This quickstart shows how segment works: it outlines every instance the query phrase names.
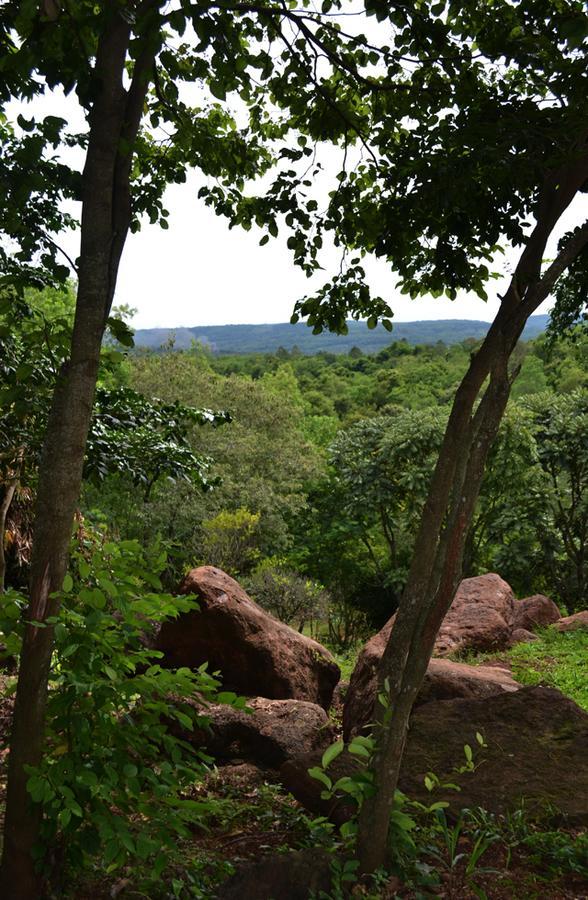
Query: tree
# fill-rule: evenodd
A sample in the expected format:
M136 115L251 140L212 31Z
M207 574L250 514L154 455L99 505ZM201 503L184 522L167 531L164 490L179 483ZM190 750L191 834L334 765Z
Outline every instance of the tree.
M138 228L141 214L167 227L162 197L166 184L185 181L187 167L196 166L239 198L248 179L265 172L276 159L297 160L313 155L310 148L271 147L286 133L260 106L269 88L277 105L308 100L318 128L339 131L353 110L338 109L327 86L331 73L311 75L306 59L342 43L338 30L303 3L300 10L284 5L183 2L172 10L158 0L101 4L80 0L62 6L52 0L23 4L11 0L0 9L0 105L16 99L30 100L47 90L75 91L89 128L82 134L68 133L66 121L52 115L39 119L19 114L15 123L0 116L2 198L0 202L0 227L5 238L0 253L4 276L16 285L60 282L70 274L55 239L61 230L76 223L61 201L81 201L80 253L77 262L68 261L78 276L75 318L69 358L60 370L48 420L39 475L28 610L13 719L1 883L14 899L38 897L38 875L32 864L32 848L39 833L39 806L31 808L26 788L27 770L41 759L47 685L59 593L67 568L71 527L81 484L85 445L91 417L102 339L114 297L120 260L129 231ZM240 224L267 224L272 235L278 233L277 215L289 213L288 225L298 235L308 232L312 224L309 214L289 199L290 185L287 176L260 209L253 206ZM250 110L250 127L241 130L221 104L229 90L237 93ZM82 172L62 161L56 151L63 147L79 147L86 156ZM183 98L181 87L196 82L206 86L203 104L192 108ZM308 271L316 267L316 250L307 260L294 236L292 246L297 261ZM279 42L283 53L271 55L264 45ZM300 58L301 43L309 46Z
M255 547L263 556L283 554L292 541L287 522L305 503L304 483L321 468L320 456L305 437L302 403L295 377L286 366L257 378L233 374L223 377L214 372L206 360L191 352L165 355L156 354L138 357L130 362L129 383L148 397L159 396L169 401L176 398L189 405L203 404L209 407L228 410L232 421L220 429L196 429L191 437L194 451L214 459L213 472L222 479L221 486L196 502L180 487L163 486L154 492L151 508L143 512L147 530L159 532L168 539L182 544L191 564L204 556L203 544L212 549L202 523L228 511L232 514L242 507L259 517L254 531Z
M378 706L373 790L362 805L358 842L362 870L371 871L384 862L389 821L411 709L425 673L437 633L461 577L464 549L488 454L503 415L517 368L508 366L527 319L551 294L562 277L567 289L556 298L568 321L575 322L585 303L588 266L588 220L562 236L554 260L544 265L548 241L556 234L565 211L586 190L588 178L588 108L586 82L588 19L582 2L442 2L391 6L381 0L368 0L366 10L392 26L392 47L386 55L387 72L358 70L353 59L347 68L353 85L340 88L354 104L358 129L344 129L343 146L358 133L371 137L362 159L351 167L344 160L321 227L334 231L341 245L385 257L399 277L403 290L415 298L423 293L457 295L458 290L471 290L483 298L503 243L519 249L518 261L501 297L499 311L457 389L418 531L406 587L379 672L382 689L387 688L393 715L384 722L384 707ZM305 314L316 332L325 327L344 330L348 306L366 313L368 327L375 325L382 308L371 304L359 255L316 294L298 303L294 318ZM224 200L222 187L211 197L221 212ZM236 222L243 213L243 204L236 200L231 215ZM303 122L307 99L302 92L298 113ZM303 256L307 245L301 236L297 253Z
M14 497L21 484L31 480L36 472L44 427L47 418L46 411L55 383L58 367L65 357L71 331L71 297L52 290L50 311L29 295L26 299L14 291L6 290L0 298L0 593L4 590L6 570L5 545L6 524Z
M326 564L327 530L322 522L320 565L332 564L342 571L346 548L342 540L342 529L355 524L355 544L367 549L372 563L371 569L363 562L358 597L368 601L366 610L373 624L381 627L396 607L405 585L413 552L414 542L447 421L448 411L430 408L422 411L400 410L393 415L362 420L339 434L332 445L330 459L333 470L328 491L337 498L332 511L340 531L332 549L334 559ZM540 566L538 536L541 532L544 543L553 538L554 532L545 510L545 480L540 469L532 419L528 412L512 404L504 418L489 456L464 551L463 571L466 576L497 570L518 590L531 594L535 584L546 591L545 567ZM374 579L380 590L366 595L365 583ZM346 572L345 584L349 592L353 583ZM390 594L396 599L392 608Z
M246 581L246 588L255 601L285 623L294 626L302 633L306 624L310 625L311 633L313 622L324 616L327 596L320 584L289 569L282 560L270 558L262 562L249 577Z
M3 139L11 151L2 162L5 231L22 249L9 260L23 278L36 249L49 276L58 277L53 233L68 223L57 202L62 196L83 198L78 298L70 361L61 374L48 425L40 480L31 581L29 623L53 617L66 567L71 523L79 490L101 340L115 288L117 270L127 233L142 210L165 223L161 194L167 181L182 181L188 163L220 178L201 195L234 225L264 225L275 235L277 214L284 215L295 262L310 274L316 270L324 233L333 232L338 245L386 257L411 295L472 290L483 296L498 245L505 241L523 249L495 320L458 389L416 539L414 559L380 676L389 685L394 717L379 732L375 768L376 791L363 805L358 846L364 870L381 864L407 723L438 629L459 581L464 545L490 445L507 402L512 376L507 366L527 318L551 292L562 273L585 273L588 222L571 231L547 269L542 264L548 239L588 178L586 60L587 17L581 0L465 3L443 2L390 5L380 0L366 1L366 11L392 27L391 46L379 46L342 28L328 16L337 3L326 2L324 16L284 5L186 3L168 12L154 2L100 6L79 0L60 11L58 4L4 4L0 32L10 51L2 59L3 96L31 96L45 84L75 89L89 119L89 133L76 139L87 147L83 177L49 158L42 149L60 142L63 123L54 119L37 123L21 118L21 135L2 122ZM25 636L13 726L2 879L16 899L37 896L30 860L38 822L27 808L25 766L39 761L52 630L29 624ZM360 257L352 257L324 287L296 307L317 332L326 326L344 332L349 312L372 327L390 312L384 300L370 297ZM289 129L301 132L295 146L282 146L276 155L292 165L314 155L311 143L327 138L341 146L343 164L323 215L295 166L281 169L262 198L244 194L245 180L268 169L274 158L267 142L285 137ZM251 130L246 139L222 108L188 110L177 85L202 77L218 99L235 88L250 107ZM168 30L181 34L190 23L200 43L165 47ZM171 144L163 147L142 124L145 108L152 128L170 122ZM273 57L262 48L264 36L282 48Z
M4 535L11 504L18 487L23 486L34 494L50 398L70 344L73 315L72 293L46 289L42 292L28 291L25 297L4 297L4 309L0 308L0 349L2 353L0 403L0 535ZM110 319L110 342L101 349L99 382L85 454L84 478L102 488L105 477L117 474L129 477L148 496L154 484L164 476L171 481L183 480L199 489L206 489L219 480L209 477L210 459L204 454L194 452L187 437L194 426L224 424L230 416L185 406L176 401L169 403L156 399L148 400L130 388L107 386L116 382L123 355L112 342L115 333L129 342L130 336L122 319ZM3 539L0 543L0 593L4 588L6 567Z
M527 403L535 423L535 434L539 464L545 476L542 498L547 527L539 528L537 535L544 567L559 597L571 612L586 608L588 577L588 443L586 439L588 424L588 391L577 390L564 396L545 394L530 398Z
M511 403L501 423L500 429L489 454L473 521L467 539L464 554L464 575L469 576L491 571L500 572L517 593L527 596L539 590L548 591L547 583L540 581L542 575L537 540L537 530L548 528L542 496L543 479L538 464L537 450L531 418L521 405Z
M383 581L389 581L397 588L404 584L407 566L410 562L414 534L427 493L444 423L444 415L435 409L430 409L422 412L400 411L395 415L362 420L339 434L331 449L330 458L339 487L343 517L359 519L363 524L364 540L370 547L370 533L375 527L386 550L387 562Z

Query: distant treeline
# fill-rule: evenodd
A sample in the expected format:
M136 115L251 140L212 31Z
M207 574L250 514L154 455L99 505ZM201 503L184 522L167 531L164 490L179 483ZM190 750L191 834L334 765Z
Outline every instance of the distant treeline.
M480 339L487 333L489 322L457 319L396 323L391 334L381 327L369 330L365 322L349 321L347 335L325 333L314 335L309 327L301 323L294 325L288 323L224 325L169 329L163 328L138 329L135 334L135 346L154 350L165 349L186 350L196 343L202 344L215 354L273 353L281 347L289 351L296 349L308 356L324 351L335 353L348 353L354 346L366 353L376 353L395 341L405 341L411 345L443 343L449 345L460 343L469 338ZM544 331L550 317L546 315L537 315L530 318L523 335L524 340L531 340Z

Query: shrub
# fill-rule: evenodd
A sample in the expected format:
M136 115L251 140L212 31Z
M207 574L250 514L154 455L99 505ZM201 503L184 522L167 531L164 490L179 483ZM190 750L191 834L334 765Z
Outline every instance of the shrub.
M311 624L324 616L327 597L325 590L316 582L289 569L275 560L269 559L263 562L246 581L246 588L255 601L285 623L298 625L300 632L307 623Z
M260 515L241 508L234 511L222 511L213 518L203 522L204 535L202 549L203 563L217 566L234 576L251 569L259 557L259 529Z
M218 680L203 665L197 670L166 670L157 663L162 654L148 648L148 636L160 622L195 607L194 599L161 594L157 572L165 566L165 554L158 553L148 561L136 542L100 543L93 540L73 556L72 573L65 576L62 610L55 624L55 645L48 703L46 754L39 768L29 770L28 789L34 802L43 807L42 844L38 849L39 864L47 868L49 856L79 868L98 855L102 871L111 872L133 859L147 875L157 878L169 862L178 838L189 836L189 827L203 822L212 811L210 803L194 801L187 794L207 770L211 759L174 734L171 723L179 722L184 732L206 723L205 710L210 701L245 705L234 694L217 694ZM197 713L183 699L197 700ZM6 601L11 610L17 602L12 594Z

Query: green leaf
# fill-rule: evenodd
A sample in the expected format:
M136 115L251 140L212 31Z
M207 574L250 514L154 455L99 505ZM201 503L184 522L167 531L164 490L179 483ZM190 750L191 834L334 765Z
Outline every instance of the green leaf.
M356 836L358 832L358 823L352 820L350 820L340 825L340 831L341 835L344 839L348 839L352 838Z
M392 810L390 817L391 823L402 831L410 831L415 829L416 823L414 819L399 810Z
M323 783L328 790L331 790L333 785L332 781L325 773L322 768L317 767L313 767L308 770L309 776Z
M330 764L343 752L345 745L343 741L339 740L326 749L322 757L322 765L323 769L327 769Z
M372 754L365 746L352 742L349 746L348 750L352 754L363 758L370 759Z
M210 82L209 88L213 96L222 101L226 101L226 90L224 86L219 82Z
M136 851L136 846L131 835L128 831L124 830L119 832L119 838L124 847L133 855Z
M57 818L58 822L61 827L65 828L69 823L71 819L72 813L69 808L65 808L60 811Z

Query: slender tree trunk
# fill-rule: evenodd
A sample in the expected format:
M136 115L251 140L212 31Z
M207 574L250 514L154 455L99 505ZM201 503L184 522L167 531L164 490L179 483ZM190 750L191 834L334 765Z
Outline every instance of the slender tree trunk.
M459 458L455 460L454 481L451 506L443 532L439 537L439 550L433 565L428 590L434 593L432 601L423 611L419 595L412 595L410 607L404 595L394 629L396 639L388 644L381 664L381 678L389 681L392 716L387 728L380 727L377 753L374 760L378 794L366 801L362 810L359 851L363 869L370 872L382 864L385 854L389 820L405 742L408 719L426 671L440 625L451 603L461 576L461 565L469 521L473 513L483 475L485 459L497 431L510 391L510 381L505 363L491 380L477 413L473 417L469 438Z
M43 880L33 861L33 851L38 843L42 812L39 804L32 804L26 788L28 766L37 767L42 760L47 689L53 643L53 626L43 624L60 610L59 594L67 568L74 515L80 491L85 448L91 417L99 363L100 348L115 289L118 267L130 223L130 194L129 183L132 147L137 135L157 42L157 29L144 37L144 49L136 59L131 86L125 91L123 81L131 33L130 26L113 3L112 14L98 45L94 75L96 98L91 112L88 150L84 168L79 283L70 358L59 375L49 416L39 477L30 584L30 600L21 656L10 749L2 868L0 872L0 896L16 900L39 900L43 895ZM157 3L147 3L142 9L157 11Z
M375 792L364 800L359 822L358 853L362 872L371 872L385 863L389 824L411 710L427 669L437 634L461 578L464 548L483 474L486 459L499 426L511 390L508 364L527 319L549 294L557 279L588 241L588 222L584 225L541 277L541 267L545 245L558 220L588 176L585 136L570 167L550 174L539 198L536 223L499 311L479 351L475 354L456 394L417 535L411 568L390 638L382 658L379 673L380 691L386 682L392 715L384 722L385 710L378 704L376 715L377 748L373 762Z
M6 481L3 488L3 494L0 503L0 594L4 592L5 588L6 566L5 543L5 537L7 516L18 484L18 477L13 477Z

